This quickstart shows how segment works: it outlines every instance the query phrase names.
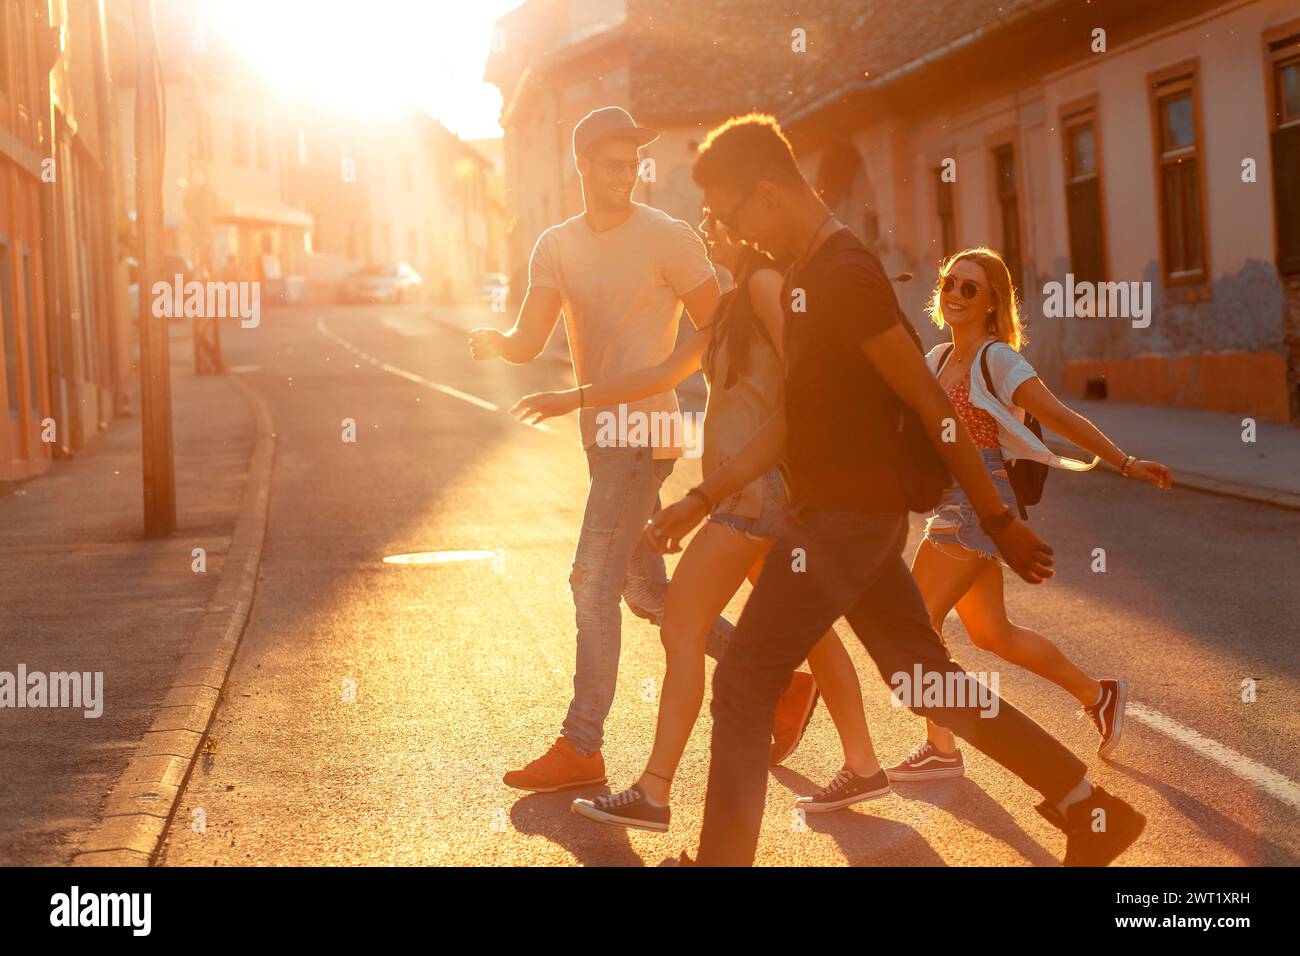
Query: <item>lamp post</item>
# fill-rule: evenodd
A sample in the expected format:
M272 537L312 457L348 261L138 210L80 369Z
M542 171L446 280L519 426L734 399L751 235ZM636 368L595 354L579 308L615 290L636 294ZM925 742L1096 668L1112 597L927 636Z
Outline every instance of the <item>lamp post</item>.
M169 319L152 315L153 284L163 279L163 224L162 191L164 168L164 145L162 140L161 79L151 0L134 0L133 10L136 56L135 127L137 225L140 255L139 308L144 517L144 529L146 537L166 537L176 529L176 512L170 379Z

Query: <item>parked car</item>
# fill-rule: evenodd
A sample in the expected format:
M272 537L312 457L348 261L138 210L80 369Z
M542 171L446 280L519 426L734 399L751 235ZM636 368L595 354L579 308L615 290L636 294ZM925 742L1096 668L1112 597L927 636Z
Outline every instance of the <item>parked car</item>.
M495 296L500 295L508 300L509 294L509 280L505 273L496 272L483 274L478 278L477 296L480 301L491 302ZM505 292L497 292L501 288Z
M344 280L343 301L351 303L378 302L401 302L418 300L422 295L423 279L409 264L403 262L368 266Z

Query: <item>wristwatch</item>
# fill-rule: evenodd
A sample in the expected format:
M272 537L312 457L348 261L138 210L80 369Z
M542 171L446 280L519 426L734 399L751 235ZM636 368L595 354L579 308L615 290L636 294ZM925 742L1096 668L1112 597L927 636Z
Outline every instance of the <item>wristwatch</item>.
M992 537L1004 531L1014 519L1014 515L1009 507L1004 507L1002 510L986 518L980 518L980 526L985 533Z

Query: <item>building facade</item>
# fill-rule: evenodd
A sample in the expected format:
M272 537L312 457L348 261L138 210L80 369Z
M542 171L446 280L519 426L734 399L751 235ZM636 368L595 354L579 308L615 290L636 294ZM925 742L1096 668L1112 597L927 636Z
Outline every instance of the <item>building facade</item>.
M688 173L703 132L728 116L756 109L777 115L791 137L807 176L841 218L880 256L890 274L912 272L916 278L897 287L905 310L932 343L939 335L923 314L942 257L963 247L990 244L1008 257L1030 327L1028 355L1052 386L1074 395L1238 413L1276 421L1300 421L1300 311L1296 262L1300 225L1300 87L1294 3L1287 0L1001 0L853 0L779 12L755 0L725 0L688 7L652 0L530 0L500 20L485 77L502 91L510 273L522 293L529 255L540 231L582 209L568 141L574 124L593 106L620 105L663 135L642 153L656 165L637 198L694 223L701 198ZM1147 317L1055 316L1048 302L1054 284L1091 283L1106 296L1136 291Z
M112 163L113 119L108 107L107 32L102 5L96 0L11 0L0 5L0 339L5 361L0 373L0 480L19 480L42 472L53 457L72 455L127 407L125 387L131 368L129 328L125 320L116 238L116 171Z
M1071 395L1236 413L1274 421L1300 421L1300 311L1296 300L1300 170L1300 18L1287 0L1162 3L1144 0L1079 4L1025 0L1001 5L1002 17L992 19L985 3L948 4L946 20L925 31L896 3L873 3L874 28L846 48L826 87L783 117L811 172L839 185L834 195L891 271L913 271L917 278L900 292L909 315L920 319L941 258L959 248L987 244L1005 253L1021 292L1031 334L1027 354L1050 383ZM1057 315L1058 291L1088 283L1108 292L1119 282L1147 298L1147 316L1120 315Z

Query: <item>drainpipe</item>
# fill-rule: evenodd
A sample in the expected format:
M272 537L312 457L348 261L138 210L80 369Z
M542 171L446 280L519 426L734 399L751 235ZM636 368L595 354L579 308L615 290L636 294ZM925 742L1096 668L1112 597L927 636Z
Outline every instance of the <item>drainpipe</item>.
M101 219L104 223L106 270L108 281L110 387L112 391L112 410L115 417L130 416L130 396L124 385L129 373L128 322L121 306L125 293L121 280L117 227L118 223L117 172L119 168L118 137L115 112L112 108L109 92L110 81L106 55L107 27L103 0L98 0L90 14L96 34L93 43L96 109L103 157L99 187L103 198Z

